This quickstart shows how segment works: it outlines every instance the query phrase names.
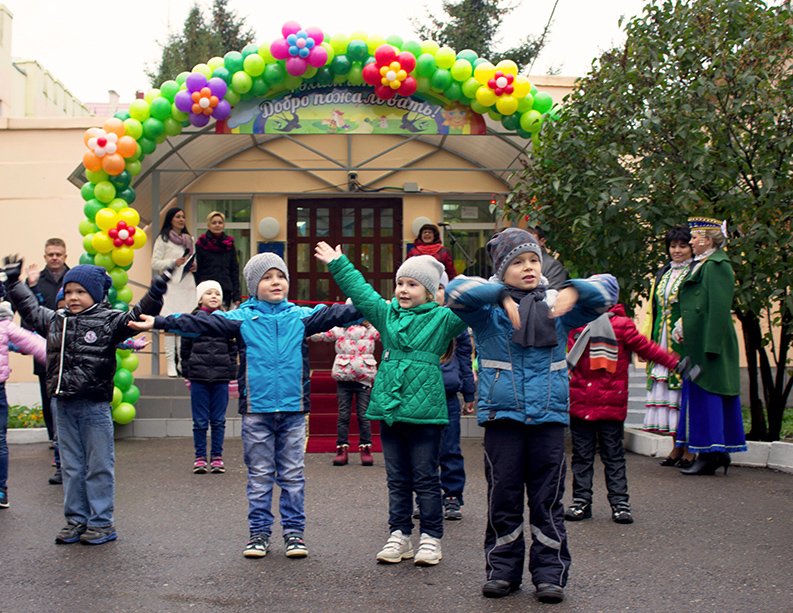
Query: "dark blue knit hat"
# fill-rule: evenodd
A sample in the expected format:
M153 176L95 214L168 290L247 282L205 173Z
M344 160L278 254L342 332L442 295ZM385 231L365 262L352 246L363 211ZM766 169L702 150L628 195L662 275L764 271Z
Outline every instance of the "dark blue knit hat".
M542 253L541 248L532 234L524 230L510 227L496 233L488 242L486 248L493 262L494 276L503 281L505 271L510 262L521 254L529 252L535 253L542 262Z
M69 270L65 275L63 281L64 289L68 283L72 282L77 283L83 287L93 299L95 303L101 302L112 285L112 280L103 267L92 265L77 265Z

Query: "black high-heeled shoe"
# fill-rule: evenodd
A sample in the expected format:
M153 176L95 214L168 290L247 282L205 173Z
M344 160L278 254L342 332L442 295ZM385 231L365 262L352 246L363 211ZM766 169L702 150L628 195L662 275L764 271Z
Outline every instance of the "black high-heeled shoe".
M674 458L668 455L665 459L659 462L660 466L669 467L678 465L682 458Z
M681 474L688 475L714 475L717 468L720 464L716 456L718 454L708 453L700 453L689 468L680 470Z
M724 452L720 452L714 455L718 456L715 461L716 463L716 467L713 474L718 468L723 467L725 476L727 475L727 471L731 463L731 458L729 453Z
M690 468L693 464L695 460L694 458L689 459L681 458L677 463L677 467L682 469L686 469Z

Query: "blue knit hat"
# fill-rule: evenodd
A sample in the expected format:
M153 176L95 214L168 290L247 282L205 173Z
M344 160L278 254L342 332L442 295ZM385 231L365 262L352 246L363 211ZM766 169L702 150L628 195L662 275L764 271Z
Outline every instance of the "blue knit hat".
M112 280L103 267L92 265L79 265L70 269L65 275L63 281L64 289L68 283L72 282L77 283L83 287L93 299L95 303L101 302L112 285Z
M592 275L585 280L599 284L598 285L598 289L610 307L618 303L619 285L617 280L613 275L605 273Z
M494 276L503 281L505 271L510 262L521 254L530 252L536 254L542 263L542 250L533 235L522 229L510 227L496 233L488 242L486 248L493 262Z

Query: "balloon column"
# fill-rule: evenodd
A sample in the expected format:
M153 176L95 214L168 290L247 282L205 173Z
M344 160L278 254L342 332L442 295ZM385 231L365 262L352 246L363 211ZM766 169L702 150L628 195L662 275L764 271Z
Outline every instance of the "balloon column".
M105 121L101 128L89 128L84 135L86 150L82 158L87 182L81 187L85 217L79 225L85 251L79 262L104 266L114 281L109 295L114 308L126 310L132 298L126 271L133 265L134 253L148 242L136 210L131 207L136 197L131 181L141 172L141 161L169 137L179 135L187 126L204 127L212 120L225 121L234 106L243 100L276 97L298 88L304 83L371 86L376 96L386 100L396 95L434 98L444 105L459 105L501 122L505 129L536 141L545 119L553 116L551 96L535 89L513 61L505 60L494 65L471 49L457 51L429 40L421 41L405 40L398 36L381 37L362 33L326 35L318 28L303 28L296 21L283 24L280 38L214 57L148 91L142 99L135 99L127 110ZM118 350L112 415L117 423L129 423L135 416L134 404L139 394L132 374L139 360L127 350Z

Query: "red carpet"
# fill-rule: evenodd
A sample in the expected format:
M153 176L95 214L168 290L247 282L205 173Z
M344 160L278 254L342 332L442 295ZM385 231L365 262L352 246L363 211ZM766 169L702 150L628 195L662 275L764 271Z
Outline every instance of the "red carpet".
M329 370L313 370L311 376L311 394L310 398L311 408L309 420L309 432L307 448L307 453L335 453L336 447L338 409L336 391L336 382L332 378ZM359 442L357 420L354 410L350 421L349 440L351 453L357 453ZM379 422L374 421L372 425L372 451L377 452L382 451L379 434Z

